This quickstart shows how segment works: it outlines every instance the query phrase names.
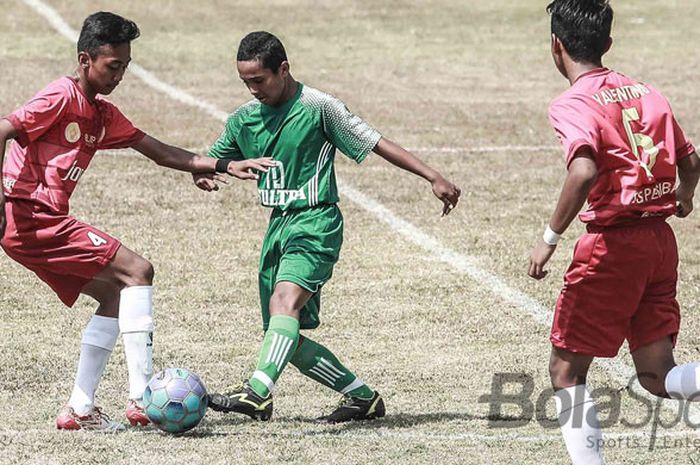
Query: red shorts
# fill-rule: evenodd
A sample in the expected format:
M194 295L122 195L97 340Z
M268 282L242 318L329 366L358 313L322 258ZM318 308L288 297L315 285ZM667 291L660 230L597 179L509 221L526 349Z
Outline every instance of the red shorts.
M670 226L662 218L651 218L622 226L598 227L589 225L588 232L581 237L575 247L573 260L564 278L565 283L557 303L550 339L555 347L582 354L603 357L614 357L626 338L631 352L643 346L668 336L672 337L674 345L680 324L680 312L676 297L678 255L675 237Z
M51 287L65 305L71 306L75 303L83 287L107 266L114 256L122 243L96 228L80 222L71 216L55 214L42 205L29 201L14 199L6 199L5 210L7 224L4 236L0 243L7 255L33 272Z

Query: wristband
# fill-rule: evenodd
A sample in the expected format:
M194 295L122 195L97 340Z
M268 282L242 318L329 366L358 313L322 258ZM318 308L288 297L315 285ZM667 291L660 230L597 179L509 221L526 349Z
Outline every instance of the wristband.
M561 238L561 235L553 231L549 225L547 225L543 235L543 241L547 244L553 246L557 245L557 244Z
M227 173L227 168L229 164L232 160L228 159L218 159L216 163L215 171L218 173Z

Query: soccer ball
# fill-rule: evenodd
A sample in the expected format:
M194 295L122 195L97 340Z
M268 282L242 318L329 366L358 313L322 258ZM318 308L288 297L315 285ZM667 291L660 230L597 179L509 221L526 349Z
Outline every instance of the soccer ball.
M144 393L143 400L145 413L155 426L164 431L171 433L182 433L195 427L205 415L208 405L208 396L204 385L197 375L185 369L179 368L168 368L154 375L149 382Z

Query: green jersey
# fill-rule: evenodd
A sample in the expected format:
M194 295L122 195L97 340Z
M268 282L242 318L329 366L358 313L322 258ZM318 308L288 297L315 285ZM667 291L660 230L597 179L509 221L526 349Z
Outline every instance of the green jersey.
M263 206L284 210L300 209L338 202L338 193L333 163L337 148L359 164L380 140L381 134L348 110L340 100L332 96L299 83L298 90L292 99L278 107L265 105L256 100L244 104L231 115L222 134L209 151L209 156L217 158L229 158L239 160L262 157L272 157L277 165L261 176L258 182L259 200Z

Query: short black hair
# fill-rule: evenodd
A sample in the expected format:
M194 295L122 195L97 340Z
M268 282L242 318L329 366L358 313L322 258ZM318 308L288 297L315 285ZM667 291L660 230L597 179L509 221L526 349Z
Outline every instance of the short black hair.
M608 0L554 0L547 7L547 11L551 16L551 31L562 43L568 53L574 61L580 62L599 63L607 47L611 32L613 16L613 11Z
M285 49L283 45L279 39L271 33L264 31L256 31L248 34L241 40L237 54L237 61L251 61L256 60L261 62L264 68L269 69L276 74L282 62L287 61L287 57Z
M93 58L99 53L99 48L104 45L108 44L112 45L130 42L134 40L140 36L140 31L137 25L132 21L110 12L101 11L88 16L84 21L77 44L77 53L86 52Z

